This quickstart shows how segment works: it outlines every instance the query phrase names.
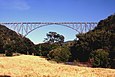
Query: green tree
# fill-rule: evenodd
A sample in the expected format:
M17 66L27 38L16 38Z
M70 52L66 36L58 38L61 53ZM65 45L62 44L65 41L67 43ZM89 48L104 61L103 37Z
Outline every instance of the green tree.
M104 67L109 67L110 61L109 63L110 58L109 60L109 55L108 51L107 51L103 49L98 49L96 50L89 55L91 55L91 59L94 61L92 63L93 67L101 67L106 68Z
M79 34L76 36L78 39L76 43L72 48L71 46L71 53L73 53L74 59L78 59L80 61L84 61L82 62L87 61L89 60L89 56L92 51L99 49L105 49L110 50L114 48L112 48L113 46L112 40L111 36L112 38L112 33L108 31L107 33L105 30L94 30L96 31L91 31L87 33L83 34ZM81 57L82 56L84 57Z
M12 45L7 44L6 46L5 44L5 55L8 56L12 56L13 54L13 49Z
M69 50L69 48L65 47L59 47L55 49L50 51L48 55L48 58L57 62L64 62L68 61L71 56L71 54Z
M64 42L64 36L56 33L57 32L50 32L46 34L47 38L45 38L44 42L46 42L52 44L56 42L60 43Z
M48 57L47 56L47 53L48 55L50 51L58 47L59 47L59 45L54 43L55 44L43 43L41 44L39 44L35 46L35 47L37 51L37 55L44 56Z

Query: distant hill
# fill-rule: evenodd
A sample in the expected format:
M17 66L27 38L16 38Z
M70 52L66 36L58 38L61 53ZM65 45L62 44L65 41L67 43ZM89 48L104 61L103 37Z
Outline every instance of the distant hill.
M16 52L24 54L27 54L27 52L31 54L31 53L35 51L34 49L34 45L33 42L31 42L28 38L20 36L22 35L20 34L18 34L14 31L13 31L5 26L4 25L0 25L0 53L5 53L5 51L12 52Z

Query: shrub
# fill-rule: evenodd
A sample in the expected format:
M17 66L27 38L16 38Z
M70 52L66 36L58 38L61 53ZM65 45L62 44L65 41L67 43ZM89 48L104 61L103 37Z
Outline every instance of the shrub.
M115 69L115 59L111 59L111 68Z
M5 55L8 56L12 56L14 54L10 51L5 51Z
M40 56L44 56L47 57L47 56L51 50L55 49L59 46L56 44L42 43L44 44L39 44L35 46L35 47L37 51L37 53L36 54Z
M49 52L48 57L48 58L56 61L57 62L64 62L68 61L71 55L70 50L69 52L69 48L65 47L59 47L55 49L53 49L53 50Z
M92 59L93 59L92 63L93 67L101 67L106 68L104 67L109 67L109 54L106 50L102 49L98 49L96 50L90 54Z

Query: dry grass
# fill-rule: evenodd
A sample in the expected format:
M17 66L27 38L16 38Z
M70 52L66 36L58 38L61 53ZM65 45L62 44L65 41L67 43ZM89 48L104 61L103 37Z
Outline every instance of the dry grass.
M8 57L0 57L0 75L8 75L12 77L115 77L115 70L113 69L95 68L81 67L77 66L73 66L61 64L51 63L46 60L43 58L41 58L37 56L21 55L22 56Z

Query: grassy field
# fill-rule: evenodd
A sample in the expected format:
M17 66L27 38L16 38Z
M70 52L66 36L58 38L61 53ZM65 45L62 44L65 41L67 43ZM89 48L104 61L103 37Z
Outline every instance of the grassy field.
M0 57L0 77L3 76L8 75L6 76L17 77L115 77L115 69L111 69L97 68L82 67L76 66L67 65L54 63L49 62L44 58L43 58L36 56L24 55L20 55L22 56L8 57Z

